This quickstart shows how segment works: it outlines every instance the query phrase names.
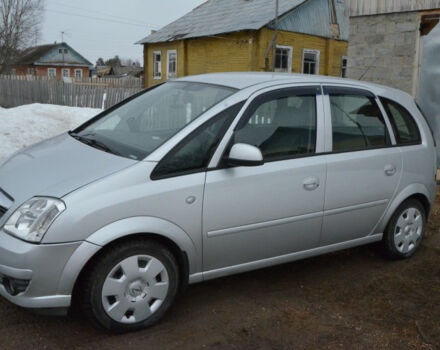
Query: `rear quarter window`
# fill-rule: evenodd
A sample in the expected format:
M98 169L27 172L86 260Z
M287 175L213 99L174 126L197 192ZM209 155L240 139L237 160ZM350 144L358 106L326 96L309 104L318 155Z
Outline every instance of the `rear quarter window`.
M407 109L398 103L389 99L383 97L379 97L382 103L390 120L396 139L397 145L404 145L421 144L421 137L420 132L416 123L413 117Z

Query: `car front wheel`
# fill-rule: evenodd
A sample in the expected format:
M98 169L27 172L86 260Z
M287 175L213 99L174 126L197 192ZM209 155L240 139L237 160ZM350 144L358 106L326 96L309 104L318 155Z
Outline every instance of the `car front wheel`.
M170 307L176 296L178 290L179 280L178 266L174 257L168 249L155 241L147 240L135 240L123 242L119 245L115 245L99 257L87 276L83 291L83 305L87 314L93 318L98 324L111 331L120 332L135 331L152 325L158 321Z

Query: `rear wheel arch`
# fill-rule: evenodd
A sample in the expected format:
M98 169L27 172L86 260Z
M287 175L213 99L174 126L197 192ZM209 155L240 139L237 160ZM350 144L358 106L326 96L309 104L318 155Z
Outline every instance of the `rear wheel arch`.
M411 199L415 199L419 201L422 205L425 211L426 218L427 217L428 217L431 210L431 204L428 199L427 196L421 193L416 193L405 199L403 202Z
M416 183L408 186L402 190L396 195L387 209L385 214L377 228L376 233L383 233L387 227L393 215L402 203L412 198L414 198L421 202L425 210L426 217L428 217L432 204L430 200L431 197L429 192L425 185Z

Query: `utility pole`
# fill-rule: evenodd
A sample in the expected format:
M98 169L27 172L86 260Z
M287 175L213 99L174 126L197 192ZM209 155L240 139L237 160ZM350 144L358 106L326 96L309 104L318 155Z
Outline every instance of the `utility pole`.
M64 66L65 59L64 52L64 48L60 49L62 50L62 56L63 64ZM66 32L62 31L61 32L61 43L64 43L64 33Z
M272 71L275 72L276 56L277 39L278 35L279 21L279 0L275 0L275 30L273 42L273 58Z
M276 46L277 42L278 31L279 23L279 0L275 0L275 22L274 20L275 31L273 36L267 48L265 55L265 71L271 71L269 70L275 71ZM273 56L273 61L272 68L269 67L269 57L271 50L272 48Z

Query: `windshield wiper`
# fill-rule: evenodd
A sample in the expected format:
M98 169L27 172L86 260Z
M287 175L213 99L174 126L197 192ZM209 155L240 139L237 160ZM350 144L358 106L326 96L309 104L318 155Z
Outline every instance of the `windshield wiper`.
M97 149L99 149L105 152L120 156L120 153L114 150L107 145L101 141L99 141L95 138L87 137L73 132L69 132L69 135L81 142ZM90 135L92 136L94 134L87 134L85 135Z

